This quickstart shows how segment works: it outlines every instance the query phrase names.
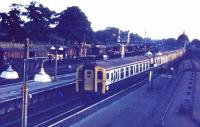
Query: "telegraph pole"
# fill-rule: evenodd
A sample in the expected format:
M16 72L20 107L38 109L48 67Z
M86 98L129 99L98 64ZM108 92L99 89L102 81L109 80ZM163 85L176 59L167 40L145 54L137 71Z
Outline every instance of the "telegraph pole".
M24 50L24 83L22 87L23 97L22 113L22 127L27 127L28 111L28 73L27 71L29 70L27 69L28 67L29 50L29 38L27 38L25 43Z
M146 29L146 25L145 27L145 54L147 52L146 47L146 36L147 32Z

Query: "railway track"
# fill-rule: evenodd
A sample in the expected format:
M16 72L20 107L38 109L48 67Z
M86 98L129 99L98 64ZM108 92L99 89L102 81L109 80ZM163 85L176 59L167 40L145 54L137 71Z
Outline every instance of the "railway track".
M56 98L49 100L46 101L42 103L39 103L36 105L29 107L28 114L29 127L30 125L31 127L34 122L40 122L45 119L45 120L49 118L46 117L57 115L61 113L62 111L59 109L67 110L65 109L70 109L71 106L75 106L72 104L79 102L80 98L75 95L71 95L71 96L67 98L66 96L61 98ZM1 127L17 127L21 126L21 110L16 110L15 112L9 113L5 115L1 116L0 117L0 123ZM9 119L9 123L8 121Z
M129 86L124 89L121 89L117 91L113 91L108 94L104 96L92 96L94 97L88 96L81 97L79 96L71 97L67 97L67 96L63 99L57 102L55 100L50 102L53 102L49 104L48 103L43 105L39 105L35 107L29 108L29 115L30 113L28 120L29 126L33 126L37 127L42 126L53 125L54 123L58 123L63 120L69 119L83 112L92 108L100 105L105 102L109 101L122 95L124 95L146 84L148 80L147 78L142 78L140 79L144 79L144 80L137 82L136 82ZM14 116L17 116L17 120L16 118L11 122L4 124L0 124L3 126L1 127L16 126L14 125L20 126L21 124L21 110L14 114ZM69 100L73 99L73 105ZM53 105L52 107L50 106L49 108L49 105ZM59 77L62 78L62 77L63 76Z
M165 121L167 114L168 114L174 100L175 100L178 90L179 87L181 87L181 82L184 78L185 75L188 75L188 73L186 72L191 71L193 73L194 73L196 69L196 65L194 65L194 58L188 60L190 63L189 64L184 62L185 63L183 63L181 68L185 68L183 70L179 72L178 77L177 75L176 80L174 84L176 84L175 89L173 91L173 93L172 93L170 98L169 99L167 104L161 117L161 118L157 124L159 126L165 126L166 120ZM189 65L190 67L187 66Z
M173 100L174 100L175 95L177 94L177 90L180 85L181 78L182 79L183 79L185 74L189 71L194 70L196 70L194 65L192 61L193 60L188 60L188 63L182 63L184 64L180 67L184 68L183 70L179 71L179 74L177 78L176 76L175 83L176 85L169 89L172 89L169 91L172 91L170 95L171 97L168 98L168 100L166 100L162 103L166 103L167 102L167 107L165 104L165 108L164 108L162 116L158 124L160 125L164 124L165 118L167 114L169 111L169 109ZM108 96L105 98L97 102L96 102L89 106L77 112L72 115L68 116L62 116L66 118L62 119L64 118L60 118L61 120L57 122L54 121L51 123L55 122L54 124L46 123L40 126L42 126L47 125L51 127L55 126L59 126L60 123L64 121L69 120L74 117L78 115L83 112L87 111L87 110L91 111L93 107L95 107L102 104L103 103L108 101L109 100L114 98L119 95L126 94L127 94L127 90L128 91L131 89L132 92L132 88L136 86L133 85L131 86L126 89L120 91L110 96ZM142 86L143 83L144 85L144 81L142 84L137 87ZM162 96L161 99L163 99ZM160 111L159 109L158 112ZM163 93L162 95L164 95Z
M28 115L29 113L28 120L29 126L43 126L50 125L57 122L64 118L68 118L81 111L85 109L85 110L93 107L120 94L126 93L125 91L129 90L134 87L134 89L139 88L137 87L141 86L144 81L148 81L146 79L142 81L134 84L123 90L116 92L112 92L105 96L95 97L89 98L91 97L86 96L82 97L78 96L77 97L75 92L74 95L76 96L65 97L61 99L51 100L48 102L44 104L39 104L35 106L29 108ZM4 116L0 116L0 121L1 127L15 127L21 126L21 110L17 110L17 111L10 113L9 113ZM14 86L11 83L10 85L5 85L0 87ZM21 85L21 83L15 83L14 85L17 86L17 85ZM64 78L65 76L60 75L59 78ZM8 120L9 117L9 122L5 122ZM87 101L91 99L93 100L89 101ZM87 97L88 99L84 98Z
M103 103L113 99L119 97L119 95L127 94L129 90L131 92L139 87L143 86L147 81L147 79L145 79L141 81L133 84L126 88L116 92L109 93L108 95L102 97L95 98L95 100L85 102L85 98L78 98L73 100L73 104L71 105L68 104L72 102L65 101L67 102L57 102L60 103L54 106L55 107L51 107L47 108L50 110L41 110L40 113L29 113L32 115L27 119L31 119L28 122L30 127L31 126L39 127L42 126L53 126L58 124L64 120L66 120L70 119L79 114L85 111L102 104ZM12 127L16 125L19 126L21 125L21 121L20 116L15 122L11 122L11 124L6 124L5 127L8 126L12 126ZM40 118L43 116L49 116L41 119L37 119ZM38 111L40 111L36 109L38 108L32 110ZM65 99L69 99L71 98L67 98ZM64 101L66 100L61 100ZM53 114L48 114L51 113ZM40 115L43 114L42 116Z
M95 100L87 101L85 101L85 97L75 96L70 98L70 97L66 98L56 102L55 100L45 104L29 108L28 115L29 113L28 120L28 126L40 127L50 125L59 121L63 119L69 119L76 115L77 115L84 111L96 106L117 96L123 94L127 93L128 90L132 89L136 89L141 86L145 84L144 82L148 80L146 79L127 87L127 88L117 92L113 92L106 96L102 96L98 98L96 96ZM15 116L11 121L5 123L1 123L1 127L15 127L21 126L21 110L20 110L16 112L15 113L7 115L3 118L1 117L2 122L4 120L5 120L10 117ZM54 105L50 107L49 107L45 105Z
M142 86L146 84L145 82L147 82L147 79L145 79L141 81L131 85L128 87L117 92L113 92L106 96L101 96L103 97L96 98L93 100L89 102L88 101L74 107L72 109L62 113L38 124L33 127L51 126L55 126L61 122L72 118L84 112L100 105L111 100L120 96L121 95L126 94L131 91L137 89L137 88Z

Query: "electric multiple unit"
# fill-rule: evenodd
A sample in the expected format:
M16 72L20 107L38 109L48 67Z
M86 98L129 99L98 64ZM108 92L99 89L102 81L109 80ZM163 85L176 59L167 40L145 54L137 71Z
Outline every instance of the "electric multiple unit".
M162 65L166 64L179 58L182 57L185 52L185 49L177 49L179 50L169 51L163 52L162 55L158 56L151 57L139 56L129 57L114 59L99 61L93 63L89 63L84 65L80 65L77 69L76 76L76 91L78 92L82 91L87 92L92 92L105 94L114 84L116 88L117 87L116 83L124 81L147 71L150 69L150 63L154 63L154 67L158 67Z

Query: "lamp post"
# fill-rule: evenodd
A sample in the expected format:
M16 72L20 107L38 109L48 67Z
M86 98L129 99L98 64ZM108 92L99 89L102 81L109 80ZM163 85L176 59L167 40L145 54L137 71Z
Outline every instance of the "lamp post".
M28 77L27 70L28 63L27 63L29 55L29 40L28 37L25 43L24 50L24 83L22 87L22 95L23 93L22 97L23 99L22 104L23 102L22 107L22 127L27 127L27 120L28 114L27 116L28 112L28 79L27 81Z
M145 28L145 39L144 37L145 45L145 53L147 48L146 45L147 47L146 42L146 36L147 32L146 29L146 25Z
M28 117L28 95L29 97L28 89L29 91L28 86L28 67L29 51L29 39L27 38L25 43L24 50L24 78L22 86L22 100L23 98L22 103L22 127L26 127L28 126L27 122L28 123L27 119ZM0 77L8 79L17 79L19 77L17 73L18 72L15 72L12 68L10 64L7 70L2 72L0 76ZM48 75L44 72L44 68L43 70L43 73L36 74L34 78L34 81L45 82L49 82L51 81L49 75ZM41 67L43 67L42 65ZM41 80L38 80L39 79Z
M163 54L159 51L158 53L153 53L149 51L148 51L145 56L148 58L149 58L150 71L149 74L149 84L150 82L148 89L151 90L153 89L153 85L154 75L153 77L154 73L153 75L155 64L155 58L156 56L160 56ZM151 56L153 59L153 61L151 61Z
M58 64L57 60L59 60L57 58L58 54L58 50L63 51L64 50L62 46L60 47L57 46L57 42L56 45L51 47L50 49L55 51L55 64L54 77L54 82L56 82L57 78L57 72Z

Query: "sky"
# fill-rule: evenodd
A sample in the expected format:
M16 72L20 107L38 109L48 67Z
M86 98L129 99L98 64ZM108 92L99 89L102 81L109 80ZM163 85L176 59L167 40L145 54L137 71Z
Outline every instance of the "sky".
M51 10L55 10L56 12L60 12L68 7L73 6L78 6L86 15L91 23L91 27L92 27L94 31L106 29L104 28L109 27L116 27L122 30L128 30L134 33L136 33L145 38L145 28L146 30L146 37L149 37L153 39L176 38L185 31L185 35L186 33L191 41L195 38L200 39L200 13L199 0L34 0L39 2L45 6L50 8ZM18 3L27 4L32 0L1 0L0 5L0 12L8 12L10 3Z

